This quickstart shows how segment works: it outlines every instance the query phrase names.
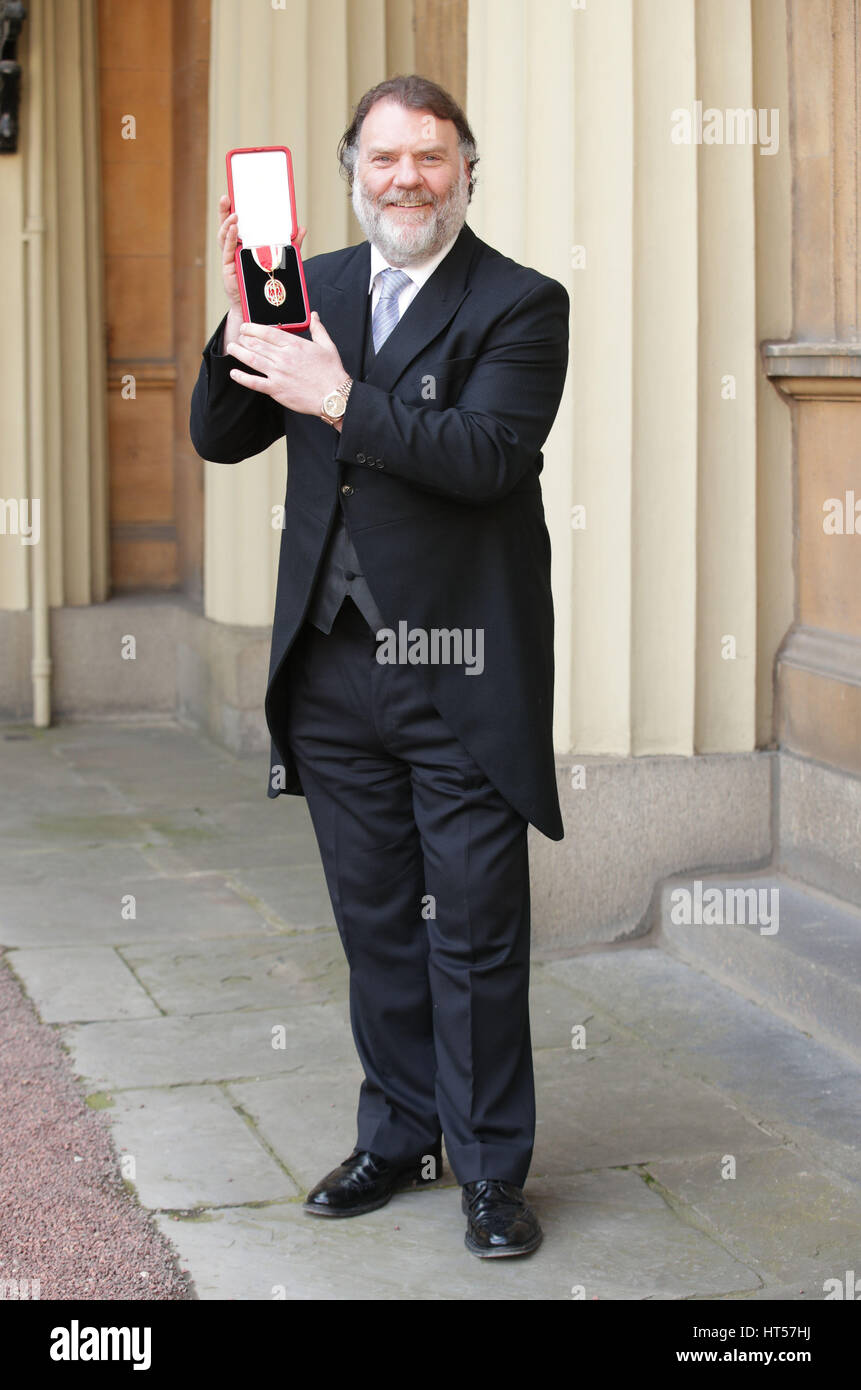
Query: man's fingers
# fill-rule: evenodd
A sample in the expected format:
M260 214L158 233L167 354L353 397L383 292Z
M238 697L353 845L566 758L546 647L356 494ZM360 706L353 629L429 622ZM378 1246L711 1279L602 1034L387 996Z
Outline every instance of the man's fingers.
M278 363L271 353L267 351L265 345L259 344L252 349L249 345L241 342L232 341L224 346L226 354L232 355L248 365L262 369L278 367Z
M223 248L231 230L235 231L238 222L237 213L231 212L229 196L223 195L219 201L219 218L218 237L219 243Z
M294 334L287 333L273 325L262 324L254 322L244 322L241 331L242 337L248 339L250 346L254 346L257 341L268 343L282 350L288 351L304 341L296 338Z
M266 394L271 394L271 389L273 384L268 378L253 376L234 368L229 371L230 377L238 383L258 392Z

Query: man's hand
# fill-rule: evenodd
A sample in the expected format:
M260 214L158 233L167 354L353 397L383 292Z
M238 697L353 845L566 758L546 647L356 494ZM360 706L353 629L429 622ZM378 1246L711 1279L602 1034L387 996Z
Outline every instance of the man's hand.
M311 341L269 325L242 323L238 342L228 342L224 351L265 376L253 376L236 368L229 370L231 378L250 389L267 394L284 407L303 414L319 415L323 397L343 383L348 375L340 358L339 351L320 320L317 312L313 310L310 323Z
M235 255L238 238L238 215L230 210L230 200L227 194L221 196L218 207L219 227L217 237L222 253L222 271L225 293L228 303L228 316L223 335L222 344L235 338L243 321L240 292L235 265ZM306 228L299 227L294 244L299 251L306 234Z

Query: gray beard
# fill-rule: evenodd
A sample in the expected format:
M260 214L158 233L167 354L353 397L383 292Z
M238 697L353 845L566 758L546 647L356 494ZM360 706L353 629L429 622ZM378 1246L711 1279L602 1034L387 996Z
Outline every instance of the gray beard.
M436 200L424 224L417 226L395 226L384 210L387 202L399 202L412 196L403 192L384 195L387 201L381 204L368 195L357 173L354 179L352 201L354 212L367 239L376 245L391 266L402 267L430 258L459 232L465 220L468 206L468 173L461 167L460 176L444 199ZM422 197L434 196L422 193Z

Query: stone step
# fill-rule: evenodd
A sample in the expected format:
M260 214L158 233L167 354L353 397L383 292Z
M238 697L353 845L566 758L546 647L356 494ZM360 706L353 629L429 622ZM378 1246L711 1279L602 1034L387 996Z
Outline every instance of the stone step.
M765 1007L809 1036L859 1062L861 1058L861 910L769 868L758 873L676 875L664 881L656 898L654 930L656 945Z

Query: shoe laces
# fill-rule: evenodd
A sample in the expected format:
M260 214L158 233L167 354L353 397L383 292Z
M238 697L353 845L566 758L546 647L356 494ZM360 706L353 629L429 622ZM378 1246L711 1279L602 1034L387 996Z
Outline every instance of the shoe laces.
M502 1198L506 1205L519 1208L523 1206L524 1200L520 1191L515 1185L506 1181L497 1179L482 1179L477 1181L475 1190L471 1195L467 1193L467 1200L470 1210L475 1214L479 1214L492 1198Z

